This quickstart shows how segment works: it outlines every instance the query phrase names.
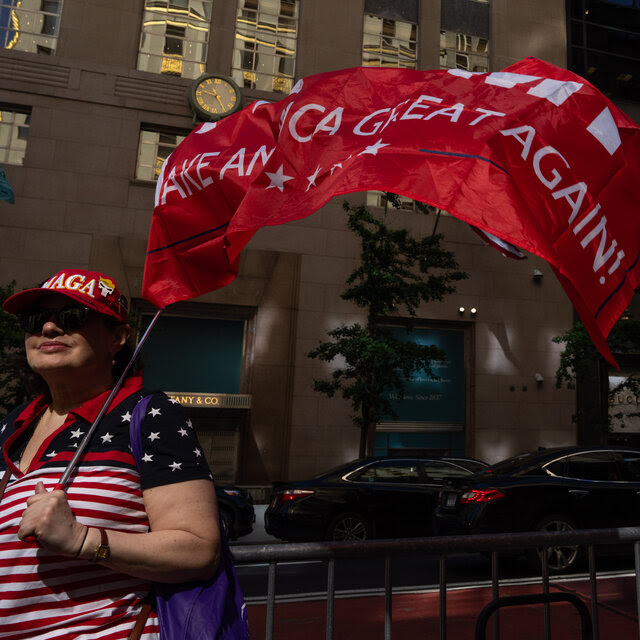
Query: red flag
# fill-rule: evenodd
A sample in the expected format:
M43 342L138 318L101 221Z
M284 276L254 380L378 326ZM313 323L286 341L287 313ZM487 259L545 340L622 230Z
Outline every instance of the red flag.
M460 70L420 71L402 69L356 68L321 74L300 80L290 95L277 103L256 102L218 123L204 123L194 130L167 160L158 182L143 283L143 296L158 307L192 298L228 284L236 276L239 253L259 227L287 222L310 215L336 195L367 190L389 191L431 204L504 241L544 258L551 264L601 352L613 360L604 339L640 284L640 195L640 128L594 87L575 74L530 57L498 73L471 73Z

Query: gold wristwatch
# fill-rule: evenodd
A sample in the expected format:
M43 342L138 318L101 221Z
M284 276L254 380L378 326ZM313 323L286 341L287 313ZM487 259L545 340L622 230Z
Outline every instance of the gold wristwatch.
M110 549L107 534L105 530L101 528L99 528L101 539L100 543L95 547L93 559L92 557L91 562L96 562L107 561L110 556Z

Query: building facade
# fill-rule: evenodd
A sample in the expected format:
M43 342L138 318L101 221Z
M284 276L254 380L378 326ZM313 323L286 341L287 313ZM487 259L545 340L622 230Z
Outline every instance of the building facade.
M141 299L142 275L157 176L163 160L197 123L188 98L196 79L206 73L232 79L240 87L242 107L258 99L274 101L286 95L297 79L316 73L361 65L432 69L456 66L474 71L499 70L529 55L566 67L571 6L560 0L203 0L0 0L0 161L14 189L16 205L0 203L0 282L32 286L64 266L94 269L111 274L134 303L136 327L143 327L154 310ZM166 310L145 351L145 382L178 397L194 421L217 478L254 486L315 473L357 456L359 437L347 402L314 393L312 380L329 375L329 367L306 356L338 324L362 321L361 311L339 298L347 278L358 262L358 244L346 227L340 197L307 219L259 231L243 252L238 278L225 288ZM575 443L575 392L553 384L561 347L551 340L572 325L573 307L546 263L532 256L520 261L509 260L485 245L469 227L444 212L419 213L407 202L405 225L417 234L432 233L435 224L469 278L459 284L456 294L419 309L416 339L445 344L450 354L438 385L417 379L397 418L378 425L377 452L412 450L456 453L494 461L525 449ZM349 202L382 206L380 193L349 195Z

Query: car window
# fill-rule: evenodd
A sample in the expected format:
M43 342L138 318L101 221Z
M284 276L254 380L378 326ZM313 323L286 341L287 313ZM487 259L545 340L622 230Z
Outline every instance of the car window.
M640 482L640 454L638 454L627 452L621 452L622 464L622 469L623 479L629 481Z
M542 469L548 474L554 476L561 477L565 475L565 464L567 459L566 456L550 462L543 466Z
M417 461L385 461L378 463L374 463L347 476L347 480L362 482L408 483L420 483L420 477L419 467Z
M597 452L586 452L574 455L568 457L566 476L571 478L598 481L615 481L622 480L618 460L622 457L614 452L595 451Z
M442 461L437 461L428 461L423 464L423 469L428 479L427 481L434 481L439 482L448 478L472 475L474 472L454 464Z

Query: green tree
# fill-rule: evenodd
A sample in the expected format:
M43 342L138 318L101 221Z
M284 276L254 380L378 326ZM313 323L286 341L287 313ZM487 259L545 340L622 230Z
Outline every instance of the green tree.
M556 372L556 387L560 388L565 384L568 388L582 390L578 399L579 410L573 418L579 428L579 438L582 444L601 443L605 441L613 419L640 418L640 412L610 414L608 408L616 394L627 392L640 397L640 377L636 374L629 375L623 382L613 388L609 388L607 366L581 322L577 321L570 329L561 335L553 338L553 342L565 345L560 358L560 364ZM608 346L618 357L630 354L640 354L640 321L626 312L613 327L607 339Z
M392 212L405 217L407 212L398 213L399 199L393 194L387 194L387 199L396 209L389 210L386 206L383 218L376 217L366 206L352 206L345 202L343 206L348 215L347 227L358 236L361 247L360 264L347 280L347 288L340 296L367 311L364 324L343 325L327 332L330 339L306 355L329 363L338 358L342 364L333 371L330 379L314 380L314 389L332 398L337 391L352 404L354 421L361 429L360 456L372 453L376 423L385 415L395 416L387 394L393 392L402 399L406 382L414 371L424 370L428 376L437 378L432 368L433 361L443 361L445 354L438 347L395 339L383 325L392 315L397 324L398 313L404 313L413 318L421 302L439 301L455 290L454 282L467 278L467 274L459 270L453 253L442 248L442 236L434 233L421 239L413 239L406 228L391 228L386 219ZM428 209L422 205L417 209L427 215ZM409 321L407 331L412 329Z
M24 343L24 333L21 329L15 316L4 312L0 307L0 416L6 415L8 411L30 398L28 379L25 374ZM0 288L0 305L15 291L15 280L8 285Z

